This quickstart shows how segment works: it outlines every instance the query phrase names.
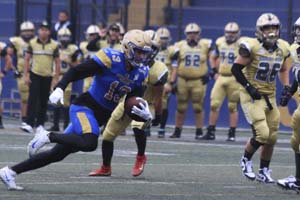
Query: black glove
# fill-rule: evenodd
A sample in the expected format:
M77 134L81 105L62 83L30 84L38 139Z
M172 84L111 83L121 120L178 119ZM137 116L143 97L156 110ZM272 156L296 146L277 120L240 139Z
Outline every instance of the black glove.
M284 87L281 93L280 102L279 104L282 106L286 106L292 95L291 94L291 87L287 85L285 86Z
M211 80L211 78L210 74L206 74L205 76L201 77L201 80L204 86L205 85Z
M161 120L161 115L157 114L156 114L154 119L152 121L152 126L158 126L160 124Z
M213 67L210 72L209 75L211 79L214 79L214 76L218 73L218 69L215 67Z
M17 70L16 70L13 72L14 78L20 78L22 76L20 72Z
M252 98L253 100L257 100L261 99L262 96L261 95L257 89L250 84L248 82L246 86L245 87L245 88L249 94Z

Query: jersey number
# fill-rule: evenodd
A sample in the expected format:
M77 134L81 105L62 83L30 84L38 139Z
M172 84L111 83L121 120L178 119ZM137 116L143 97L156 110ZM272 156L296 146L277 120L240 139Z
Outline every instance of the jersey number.
M228 64L233 64L235 59L235 54L233 52L229 52L227 56L228 62ZM221 56L222 62L223 64L226 58L226 52L221 52Z
M274 63L272 68L270 71L270 64L266 62L261 62L260 64L259 62L257 73L256 71L255 79L260 81L267 82L273 82L275 79L277 74L281 67L282 66L278 63Z
M118 87L119 83L119 81L115 81L111 83L108 91L104 96L104 98L110 101L112 100L117 103L118 103L120 99L120 95L119 94L115 94L116 88ZM131 90L131 88L127 86L123 86L118 89L118 93L129 93Z
M189 66L198 67L200 66L200 55L193 54L189 54L185 56L185 67L191 67Z

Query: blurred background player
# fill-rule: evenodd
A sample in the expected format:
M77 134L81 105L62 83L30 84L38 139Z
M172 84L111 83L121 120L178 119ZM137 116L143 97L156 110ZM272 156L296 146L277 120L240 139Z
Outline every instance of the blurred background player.
M156 115L152 123L153 127L159 125L158 137L162 139L165 135L165 127L167 122L168 116L168 103L171 90L172 89L170 84L171 72L171 56L174 50L174 47L169 46L171 41L171 35L169 30L165 27L160 27L156 32L156 34L159 40L160 48L158 53L155 58L158 61L160 61L164 63L168 68L168 84L167 82L164 86L162 101L162 111L161 115L156 114Z
M210 57L211 69L216 75L215 78L217 78L215 83L211 92L210 102L210 106L209 125L207 129L207 133L200 139L209 140L215 140L215 129L216 125L219 115L219 110L223 103L225 96L228 100L229 120L230 128L228 132L228 137L227 141L235 141L235 131L237 126L238 120L238 113L239 89L239 85L235 79L231 72L231 68L238 53L239 41L240 33L240 29L237 23L233 22L229 22L224 29L224 35L216 40L216 46L213 52Z
M53 28L52 34L52 38L56 40L57 40L57 36L58 32L61 28L69 28L67 29L72 30L71 23L69 19L69 12L66 10L61 10L58 14L58 20L55 24ZM73 41L72 39L71 41Z
M29 21L24 21L20 26L20 36L10 37L7 51L11 56L15 54L17 59L17 63L15 68L14 76L17 80L17 84L21 98L21 110L22 122L22 126L25 126L26 124L27 107L29 92L29 85L25 84L23 76L24 70L24 57L26 52L29 45L29 41L35 37L35 28L33 23Z
M97 52L97 50L91 51L87 49L87 47L88 43L100 36L99 35L100 30L97 25L89 25L87 29L85 34L86 36L86 41L82 41L80 44L80 49L83 55L83 61L85 61L92 58ZM84 79L83 88L83 92L86 92L90 86L92 82L93 78L94 77L88 77Z
M184 33L186 34L186 39L176 43L175 57L176 57L178 62L177 66L173 67L172 71L171 80L172 85L174 84L177 76L177 91L176 89L177 103L176 114L175 129L174 133L169 137L174 138L180 138L183 124L185 119L185 115L188 105L189 100L193 101L192 102L194 113L195 118L196 130L195 138L198 139L202 136L203 132L202 131L204 117L203 108L203 103L206 92L206 85L213 75L208 74L208 67L207 63L210 55L212 51L212 42L210 39L200 38L201 30L199 26L195 23L191 23L186 26Z
M50 26L47 21L43 21L40 25L38 32L38 37L30 40L28 48L26 52L25 58L24 69L24 80L27 85L29 85L29 96L28 103L26 124L22 125L21 128L23 131L31 133L33 132L33 127L37 127L37 132L43 131L46 118L47 104L52 80L53 77L55 83L57 83L59 76L60 72L61 64L59 57L59 51L57 42L50 38ZM55 63L55 73L54 78L53 75L53 66Z
M277 185L285 189L294 190L298 192L300 192L300 150L299 152L300 144L300 105L298 105L298 107L294 112L292 118L292 123L293 133L290 142L295 155L295 167L296 169L295 176L290 176L286 178L280 179L277 181ZM295 79L292 86L289 97L283 102L282 100L279 105L286 106L290 97L296 92L300 82L300 17L299 17L294 24L292 33L294 36L294 42L291 46L291 53L293 60L293 70ZM300 91L298 88L298 92Z
M59 54L61 63L60 78L61 79L64 74L68 71L70 67L73 67L79 64L81 58L81 54L80 50L75 44L71 44L72 36L72 35L69 29L65 28L61 28L58 32L57 34L57 38L59 45ZM59 126L60 114L62 110L63 116L64 122L63 129L64 129L68 126L69 122L69 109L71 98L72 88L72 84L70 83L64 92L64 105L59 105L54 108L53 119L53 126L48 130L51 131L60 131Z
M0 97L2 93L2 79L6 74L8 70L14 68L12 65L12 60L10 56L8 55L7 50L7 46L4 42L0 42L0 68L1 66L1 62L3 57L5 61L5 67L1 70L0 75ZM2 120L2 117L3 109L0 105L0 129L2 129L4 128Z
M291 61L289 45L286 41L279 39L280 33L280 21L273 13L264 13L257 19L256 26L256 38L248 38L240 42L239 54L232 67L232 72L236 79L241 84L240 91L240 100L243 111L248 122L251 126L253 131L253 137L247 142L244 153L240 161L240 166L245 177L251 180L256 180L263 183L274 183L269 166L272 158L274 146L276 144L278 131L280 120L280 115L279 110L276 104L276 80L277 74L283 86L283 94L290 91L289 82L289 70L291 66ZM252 157L259 147L262 147L260 157L260 168L256 177L252 167Z
M89 176L110 176L112 172L111 167L111 161L113 154L114 145L114 141L131 122L131 126L134 133L135 139L137 146L138 151L136 156L136 160L132 172L132 176L139 176L143 172L147 158L146 157L145 152L147 140L147 130L149 130L149 124L144 122L132 121L130 117L124 113L124 109L125 99L123 98L118 105L114 111L105 128L103 132L102 153L103 163L100 168L90 172ZM150 61L149 66L150 68L149 73L149 77L146 83L147 88L144 95L144 99L149 103L149 109L152 114L150 115L155 115L161 112L163 86L167 80L168 74L168 70L164 63L157 61L154 59L159 50L159 39L153 30L144 31L152 38L152 46L153 52ZM149 116L146 112L144 119L149 121Z
M89 42L87 46L87 49L90 51L97 51L103 48L112 48L117 50L121 50L121 46L119 38L120 36L120 27L115 23L114 23L110 25L108 29L108 33L105 40L103 39L101 39L100 35L95 39Z
M115 23L118 25L120 29L119 40L120 41L122 41L125 34L125 29L123 25L119 22Z

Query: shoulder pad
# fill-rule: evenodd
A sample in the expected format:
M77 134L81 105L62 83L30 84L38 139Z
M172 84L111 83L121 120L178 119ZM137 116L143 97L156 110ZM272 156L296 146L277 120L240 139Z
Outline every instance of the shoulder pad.
M251 53L251 48L249 44L250 43L244 42L246 41L242 41L239 46L239 55L243 57L250 57Z

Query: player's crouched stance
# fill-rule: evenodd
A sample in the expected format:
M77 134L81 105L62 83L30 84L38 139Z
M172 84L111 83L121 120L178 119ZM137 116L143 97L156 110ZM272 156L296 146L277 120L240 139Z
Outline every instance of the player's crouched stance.
M64 132L64 134L60 134L44 131L37 134L30 142L28 146L28 150L30 158L13 166L0 169L0 178L9 190L21 190L23 188L16 185L15 180L16 175L32 170L40 168L55 162L61 161L68 155L79 151L88 152L93 151L97 148L99 132L99 127L106 124L121 97L127 94L127 97L134 96L143 96L144 83L148 76L149 71L148 64L152 52L151 45L151 39L145 32L138 30L130 30L124 37L122 45L123 52L118 51L108 48L101 50L90 60L75 67L70 69L63 77L52 94L50 95L49 100L53 103L63 102L63 96L64 90L70 82L82 79L90 76L94 76L94 80L89 90L78 97L73 103L70 108L70 118L71 122ZM57 143L52 149L42 152L37 153L39 149L49 143Z
M290 141L291 145L292 148L295 154L295 163L296 171L295 176L290 176L286 178L280 179L277 181L277 185L281 187L282 188L290 190L294 190L300 193L300 154L299 150L300 146L300 106L298 106L298 107L294 112L292 118L292 123L293 133ZM293 60L293 71L295 79L291 88L290 92L290 96L292 96L296 92L299 87L300 69L300 62L299 64L300 58L300 16L295 23L293 29L293 35L295 36L295 40L293 44L291 46L291 53ZM287 98L282 104L282 106L286 106L288 102L289 98Z
M280 23L277 17L271 13L265 13L258 18L256 26L256 38L249 38L242 42L239 51L239 55L236 59L232 68L232 72L238 82L243 86L240 90L240 100L243 111L248 122L251 126L253 131L253 137L247 142L244 153L240 162L240 166L245 177L251 180L255 180L265 183L274 183L269 166L272 158L273 150L277 140L277 135L280 119L280 114L276 102L276 78L277 74L284 87L281 98L281 101L288 96L290 92L288 70L291 66L291 60L288 42L279 39ZM256 176L252 168L252 158L255 153L261 146L260 166L258 174Z

